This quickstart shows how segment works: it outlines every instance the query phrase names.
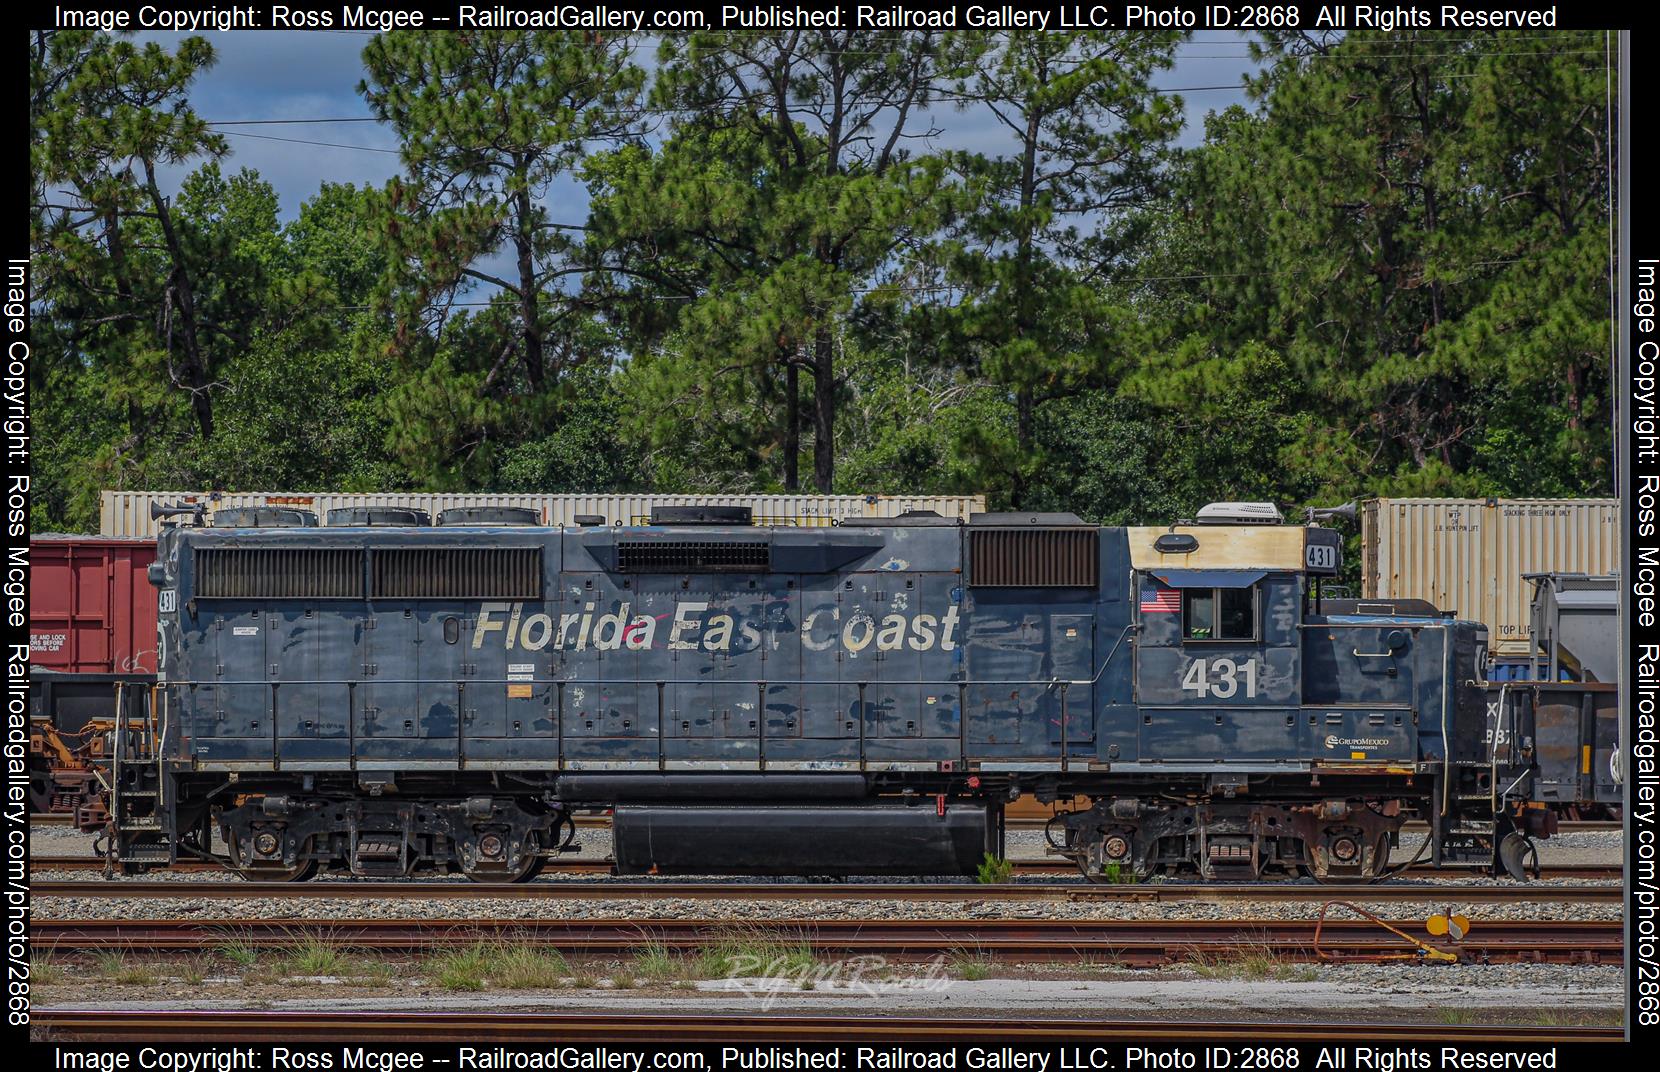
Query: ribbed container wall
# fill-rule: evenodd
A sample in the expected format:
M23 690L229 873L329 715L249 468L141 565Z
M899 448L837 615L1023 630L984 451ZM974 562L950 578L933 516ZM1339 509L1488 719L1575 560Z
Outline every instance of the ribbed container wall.
M738 495L548 495L511 493L440 494L411 492L375 493L285 492L226 493L106 491L101 496L100 531L103 536L154 537L161 522L150 519L151 504L206 503L209 513L230 507L287 506L314 511L323 519L331 509L359 506L379 506L421 509L435 518L444 509L473 506L510 506L535 508L547 525L574 525L580 515L602 516L609 525L645 524L654 506L717 504L751 507L757 524L827 525L847 519L893 517L910 510L929 510L960 520L986 509L984 496Z
M1489 626L1491 650L1496 657L1525 658L1532 654L1529 612L1534 587L1523 575L1548 572L1611 573L1619 569L1621 529L1617 499L1550 500L1546 499L1378 499L1365 502L1362 517L1364 598L1417 598Z
M148 582L148 568L157 555L154 541L45 534L30 538L30 581L29 602L30 662L34 667L67 673L155 672L157 590Z

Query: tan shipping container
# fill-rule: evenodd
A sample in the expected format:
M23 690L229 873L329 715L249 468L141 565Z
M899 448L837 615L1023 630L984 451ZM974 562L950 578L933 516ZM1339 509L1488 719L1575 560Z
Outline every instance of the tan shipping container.
M222 508L261 506L288 506L316 512L320 524L326 524L328 511L342 507L381 506L426 510L435 521L441 510L465 506L517 506L535 508L548 525L571 525L579 515L600 515L610 524L644 524L654 506L712 504L750 506L759 524L827 525L861 517L892 517L910 510L932 510L944 516L966 520L970 513L986 511L985 496L771 495L569 495L518 493L416 493L259 492L105 491L101 493L100 530L101 536L154 537L161 522L150 519L151 504L206 503L209 515Z
M1493 656L1527 659L1532 653L1529 611L1534 587L1523 574L1550 572L1611 573L1619 570L1621 531L1619 501L1614 499L1376 499L1362 504L1362 595L1366 598L1414 598L1427 600L1442 610L1488 624Z

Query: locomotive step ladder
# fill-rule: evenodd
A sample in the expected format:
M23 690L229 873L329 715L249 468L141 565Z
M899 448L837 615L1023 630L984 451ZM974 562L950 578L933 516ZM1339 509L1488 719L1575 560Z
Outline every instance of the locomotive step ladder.
M165 794L162 764L162 739L165 733L156 726L156 706L148 690L131 688L125 682L117 683L116 709L117 715L110 756L108 786L110 839L106 849L106 875L119 865L123 871L139 870L146 865L169 865L177 861L177 851L169 833L173 828L172 800Z

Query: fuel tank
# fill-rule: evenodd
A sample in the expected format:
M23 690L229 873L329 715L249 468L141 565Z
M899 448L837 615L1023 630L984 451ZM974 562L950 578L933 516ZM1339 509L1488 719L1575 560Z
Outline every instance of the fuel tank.
M613 849L618 873L784 875L972 875L994 844L985 806L948 804L943 813L931 802L916 805L846 806L791 805L760 808L736 806L618 806L613 817Z

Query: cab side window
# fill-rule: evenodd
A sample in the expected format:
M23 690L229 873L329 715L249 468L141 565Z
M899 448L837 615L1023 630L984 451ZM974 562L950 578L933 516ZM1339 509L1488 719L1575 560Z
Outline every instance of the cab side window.
M1239 640L1248 641L1257 639L1257 591L1254 586L1246 588L1183 589L1183 638L1189 640Z

